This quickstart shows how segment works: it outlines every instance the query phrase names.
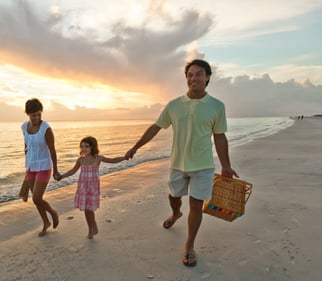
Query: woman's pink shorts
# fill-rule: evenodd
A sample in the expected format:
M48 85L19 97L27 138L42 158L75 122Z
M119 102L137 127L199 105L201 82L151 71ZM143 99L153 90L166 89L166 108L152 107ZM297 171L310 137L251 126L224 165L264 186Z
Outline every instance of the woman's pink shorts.
M49 170L37 171L29 171L31 170L26 171L26 178L27 180L31 180L46 183L48 183L50 179L52 170L50 168Z

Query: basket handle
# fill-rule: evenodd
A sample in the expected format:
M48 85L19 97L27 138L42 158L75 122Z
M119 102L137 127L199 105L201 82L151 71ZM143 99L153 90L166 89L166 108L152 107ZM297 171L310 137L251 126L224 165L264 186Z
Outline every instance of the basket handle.
M245 195L246 193L245 204L246 204L252 192L252 184L248 183L247 184L246 188L246 192Z

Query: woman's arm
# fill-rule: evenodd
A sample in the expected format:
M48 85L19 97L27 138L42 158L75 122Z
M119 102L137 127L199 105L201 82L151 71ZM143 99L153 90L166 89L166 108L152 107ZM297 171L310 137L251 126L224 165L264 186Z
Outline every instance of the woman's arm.
M53 175L55 179L59 177L59 175L57 167L57 155L56 153L54 135L52 129L49 127L46 131L45 136L46 142L49 149L53 165Z

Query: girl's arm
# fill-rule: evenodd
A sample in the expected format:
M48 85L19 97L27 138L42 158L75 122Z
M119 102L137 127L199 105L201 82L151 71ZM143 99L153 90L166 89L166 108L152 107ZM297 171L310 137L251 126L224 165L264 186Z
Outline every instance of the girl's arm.
M104 156L100 155L98 155L98 160L100 164L100 162L109 163L118 163L123 161L127 159L126 158L125 156L112 158L108 158Z
M77 160L77 161L72 169L61 175L61 179L68 177L76 173L80 167L81 166L80 161L81 161L79 157Z

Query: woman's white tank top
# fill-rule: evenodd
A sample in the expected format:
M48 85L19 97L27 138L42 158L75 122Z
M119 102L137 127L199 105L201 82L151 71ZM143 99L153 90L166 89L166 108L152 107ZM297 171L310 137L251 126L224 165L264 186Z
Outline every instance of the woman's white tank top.
M46 141L45 136L46 130L50 127L48 123L43 120L37 133L33 134L29 134L27 129L29 121L27 121L21 125L22 129L26 146L25 165L25 169L32 171L38 171L47 170L52 168L52 162L49 150Z

